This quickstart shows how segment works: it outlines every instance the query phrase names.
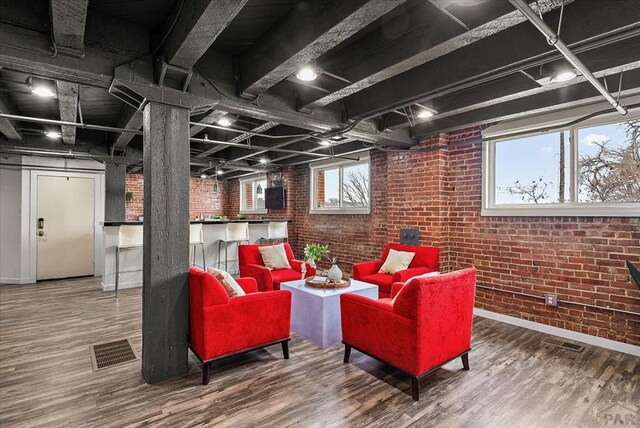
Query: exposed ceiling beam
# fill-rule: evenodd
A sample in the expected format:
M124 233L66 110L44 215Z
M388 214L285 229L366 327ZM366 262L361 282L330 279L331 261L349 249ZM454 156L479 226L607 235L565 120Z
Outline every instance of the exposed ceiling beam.
M523 74L519 73L472 88L436 98L429 105L439 113L430 119L416 119L416 123L424 123L510 101L550 91L584 82L585 78L581 76L566 82L548 82L542 86L531 80ZM581 54L583 61L596 77L601 78L608 76L616 75L640 68L640 60L634 60L638 56L634 53L640 51L640 36L597 48ZM407 119L399 115L393 115L385 120L385 125L389 127L409 125ZM608 78L611 87L617 89L619 83L612 78Z
M360 142L352 142L341 145L335 148L334 152L336 156L342 156L359 157L358 154L369 151L373 148L367 147ZM280 166L284 167L310 163L318 159L311 158L305 155L299 155L291 157L285 162L281 162Z
M218 110L212 110L207 114L203 117L197 119L197 122L212 125L210 124L214 124L224 116L228 113ZM205 126L195 125L190 126L190 136L192 137L207 128Z
M22 137L16 128L15 122L11 120L4 118L0 118L0 131L8 140L15 141L22 141ZM4 91L0 91L0 112L7 114L16 114L15 108L12 102L9 97L9 93Z
M188 69L192 67L236 16L249 0L185 0L177 20L164 44L164 51L168 64Z
M425 1L407 12L409 16L398 16L389 25L402 26L404 21L409 20L410 29L392 41L388 40L388 31L386 26L379 28L362 40L346 48L327 59L326 68L352 82L329 94L323 94L312 91L305 91L301 103L301 110L312 110L329 104L370 87L376 84L485 38L526 21L526 18L503 2L489 2L474 7L489 9L491 13L482 15L487 20L466 32L461 26L451 25L451 18L429 2ZM543 0L538 2L543 14L561 6L563 0ZM574 0L564 0L568 3Z
M333 142L332 146L328 147L319 145L316 141L303 141L296 145L293 149L310 153L319 153L329 155L337 155L346 149L343 147L355 147L362 148L364 147L364 143L350 139L346 139ZM282 161L287 159L302 156L299 154L284 154L282 155L278 155L274 157L270 157L270 161L276 163L280 164Z
M2 45L0 52L0 65L9 69L39 76L97 87L108 88L113 78L114 68L118 65L132 60L148 52L149 44L149 30L145 27L105 15L89 12L91 26L86 27L84 58L61 55L55 56L50 46L51 36L42 23L40 18L26 2L17 1L2 9L3 15L0 25L0 38Z
M244 96L255 97L288 77L303 65L317 58L372 22L404 2L406 0L311 0L304 2L300 2L253 46L241 57L241 91Z
M141 111L130 108L124 110L118 122L118 127L133 130L141 130L143 123L143 115ZM136 134L123 132L117 135L114 147L118 149L124 149L135 135Z
M73 83L57 80L58 105L59 103L60 120L68 122L77 122L79 85L77 83ZM65 144L74 145L76 141L76 127L63 125L61 128L62 139Z
M578 84L532 95L524 98L520 98L456 115L440 118L417 125L414 129L415 135L419 137L480 124L490 123L557 111L578 106L603 102L601 98L589 83L584 82ZM640 69L636 69L624 73L624 78L622 82L622 97L640 93ZM611 81L618 81L619 75L611 75Z
M253 133L262 133L277 126L278 124L274 122L267 122L265 123L253 128L248 132L242 133L229 140L230 143L239 143L251 138ZM195 156L195 158L204 158L223 150L228 146L219 146L213 147Z
M164 50L168 64L188 69L196 63L247 2L247 0L227 0L223 1L209 0L185 0L181 10L177 10L173 13L179 13L176 23L173 27L165 30L170 32L164 46ZM142 114L139 110L123 114L120 119L120 126L129 129L139 130L142 126ZM115 147L122 149L132 140L134 134L122 133L117 138ZM214 112L206 117L204 121L215 121L220 112ZM199 132L199 128L191 128L190 133L192 137Z
M525 67L539 58L548 58L557 55L528 22L521 24L475 42L472 46L467 46L361 91L345 99L351 117L366 117L376 114L381 114L414 103L437 97L450 86L459 85L473 77L494 75L505 70L510 73L517 72L519 67ZM639 26L636 6L626 2L616 3L617 8L596 8L582 7L579 1L564 7L562 37L569 44L586 43L592 38L603 38L611 33L620 32L630 27ZM544 17L552 25L556 25L559 14L557 10Z
M89 0L51 0L51 7L53 38L57 46L59 52L82 56L84 52L84 39L87 14Z

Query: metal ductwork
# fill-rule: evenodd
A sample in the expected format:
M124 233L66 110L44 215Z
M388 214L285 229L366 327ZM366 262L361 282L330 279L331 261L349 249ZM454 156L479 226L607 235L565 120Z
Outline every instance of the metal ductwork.
M525 0L509 0L512 5L517 9L546 37L549 44L557 49L574 68L579 71L610 104L622 115L627 115L627 108L619 103L584 64L580 61L560 38L558 34L552 30L538 14L531 8ZM562 12L561 10L560 25L562 24Z

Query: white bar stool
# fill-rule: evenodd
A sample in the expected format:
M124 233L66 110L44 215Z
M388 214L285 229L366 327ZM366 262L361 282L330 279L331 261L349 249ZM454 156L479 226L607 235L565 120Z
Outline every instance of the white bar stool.
M245 222L239 223L227 223L225 227L225 239L220 240L218 244L218 261L217 265L219 270L221 263L221 249L223 242L225 245L225 268L224 270L228 272L228 245L231 243L239 244L243 242L249 243L249 223ZM236 259L237 261L237 254Z
M267 238L268 243L275 243L278 241L286 242L288 239L288 222L284 221L276 222L278 221L273 221L268 223Z
M120 260L120 251L126 249L138 248L143 247L144 243L143 238L143 226L124 225L119 226L118 243L116 250L116 263L115 294L118 299L119 274L120 272L119 268Z
M190 245L192 249L192 265L195 265L196 253L197 246L200 245L202 250L202 266L203 270L206 270L205 253L204 241L203 230L203 223L197 223L195 224L190 224Z

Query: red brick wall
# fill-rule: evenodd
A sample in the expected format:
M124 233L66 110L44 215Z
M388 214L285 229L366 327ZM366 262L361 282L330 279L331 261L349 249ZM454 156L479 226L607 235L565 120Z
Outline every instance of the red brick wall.
M378 257L386 241L398 241L399 228L419 227L422 245L437 245L441 250L441 271L474 266L478 269L478 285L540 296L547 292L557 293L561 299L588 304L613 307L633 312L640 312L640 292L631 282L623 261L630 260L640 266L640 218L544 217L481 217L481 126L459 132L437 135L422 142L420 146L451 144L448 149L408 154L372 152L372 211L370 215L309 215L309 168L306 164L287 170L288 208L284 215L293 221L295 232L290 239L299 258L306 243L317 242L328 244L332 255L340 257L342 270L349 271L351 263ZM633 344L640 345L640 317L629 314L614 314L609 311L561 303L558 308L545 307L543 300L479 288L476 297L476 307L536 322ZM237 182L229 184L228 203L232 212L237 212L238 189Z
M213 188L215 179L190 178L190 218L193 219L210 214L214 215L219 214L224 214L225 210L227 181L222 180L218 181L218 191L214 192ZM144 184L143 175L139 174L129 174L126 178L126 192L131 192L133 195L133 200L126 203L126 220L136 220L143 215L143 206Z

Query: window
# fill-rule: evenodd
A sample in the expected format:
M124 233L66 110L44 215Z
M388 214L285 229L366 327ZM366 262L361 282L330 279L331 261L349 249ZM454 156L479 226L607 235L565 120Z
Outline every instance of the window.
M366 214L370 213L370 163L368 158L360 161L347 161L313 164L311 166L311 213Z
M266 176L262 176L249 178L240 181L240 213L253 213L266 214L267 210L265 208L265 191L267 184Z
M540 215L637 216L640 212L640 117L621 121L616 122L611 122L612 118L595 120L565 129L521 137L486 142L483 148L484 163L483 174L483 215Z

